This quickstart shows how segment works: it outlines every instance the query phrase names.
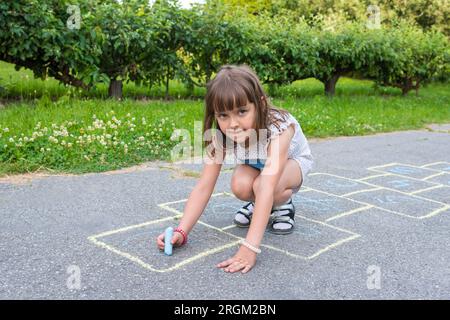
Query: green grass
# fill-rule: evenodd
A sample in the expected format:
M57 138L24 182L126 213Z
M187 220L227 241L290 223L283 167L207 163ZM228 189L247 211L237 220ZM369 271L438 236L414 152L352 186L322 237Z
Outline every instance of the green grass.
M23 68L18 72L14 70L14 65L0 61L0 100L11 101L23 100L30 101L44 97L49 97L52 101L64 96L68 96L74 98L89 98L108 99L108 85L99 83L95 87L88 91L61 84L53 78L48 78L44 80L38 78L34 78L32 71ZM162 86L155 86L151 88L147 86L140 86L131 82L129 83L124 82L123 89L123 94L125 98L141 99L158 99L165 96L165 88ZM196 87L191 95L183 84L178 81L170 81L170 95L174 98L184 98L193 97L202 98L205 93L205 89Z
M98 86L94 91L87 93L62 86L52 79L47 80L33 79L29 70L14 71L11 65L0 63L0 86L4 88L0 95L3 107L0 103L0 175L38 171L82 173L87 172L97 172L125 167L151 160L170 160L170 152L179 141L170 141L174 128L186 129L193 141L194 121L202 121L204 104L201 98L205 89L195 88L196 99L181 99L166 101L158 99L164 95L164 88L152 88L152 99L142 97L149 96L149 89L131 84L125 84L125 98L122 102L104 98L106 87ZM430 123L450 123L450 85L437 83L421 89L417 97L414 92L402 98L400 90L390 88L374 89L372 82L344 78L339 80L335 97L331 99L324 96L322 84L314 79L303 80L277 89L272 100L274 105L288 110L299 120L307 138L349 135L361 135L398 130L416 129ZM180 82L172 81L170 94L174 97L186 97L187 91Z

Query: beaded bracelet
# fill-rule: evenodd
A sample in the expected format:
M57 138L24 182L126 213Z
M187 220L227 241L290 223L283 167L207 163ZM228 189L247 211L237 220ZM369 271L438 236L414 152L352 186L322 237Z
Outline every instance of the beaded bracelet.
M186 232L182 229L179 227L178 227L173 231L176 232L180 233L183 237L183 241L181 245L183 245L187 242L188 238Z
M242 239L240 243L248 248L254 252L258 254L261 253L261 249L255 247L249 243L244 239Z

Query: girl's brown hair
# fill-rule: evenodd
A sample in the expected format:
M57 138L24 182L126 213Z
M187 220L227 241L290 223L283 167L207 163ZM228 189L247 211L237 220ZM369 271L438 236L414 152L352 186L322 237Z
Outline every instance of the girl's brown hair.
M257 135L260 129L268 129L272 123L278 128L278 123L275 114L280 114L283 120L287 114L287 111L279 109L272 105L264 91L259 79L255 72L248 65L224 65L220 69L215 77L207 83L207 91L205 99L205 113L203 127L203 135L208 130L214 128L218 130L222 136L222 142L226 139L225 135L220 129L217 123L215 114L226 111L231 111L235 108L252 103L255 105L256 115L255 128ZM215 149L210 147L212 141L204 141L204 145L208 151L208 154L213 158L215 154Z

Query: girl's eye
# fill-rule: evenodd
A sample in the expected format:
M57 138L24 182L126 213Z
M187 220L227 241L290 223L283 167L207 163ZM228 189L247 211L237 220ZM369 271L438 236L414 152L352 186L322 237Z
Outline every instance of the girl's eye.
M240 110L239 113L240 114L242 115L246 113L248 111L246 110Z
M222 118L221 119L226 117L228 115L224 114L220 114L219 113L218 118Z

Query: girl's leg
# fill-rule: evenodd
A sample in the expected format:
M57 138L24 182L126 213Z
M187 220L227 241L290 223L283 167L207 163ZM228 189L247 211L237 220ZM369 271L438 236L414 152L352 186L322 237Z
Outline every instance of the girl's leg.
M260 171L247 165L237 165L234 171L231 182L231 187L232 191L238 199L249 202L242 207L242 208L238 210L233 221L236 226L240 227L247 227L250 225L251 217L253 213L253 202L255 197L253 191L253 183L256 178L260 173Z
M284 169L277 185L275 189L274 198L274 207L282 204L289 200L293 193L293 190L299 187L302 183L302 175L300 167L296 161L292 159L288 159ZM253 190L256 190L258 188L261 178L259 175L254 181L253 186Z
M234 195L239 199L245 201L254 201L254 197L253 186L255 179L260 175L260 171L248 165L239 164L235 168L232 176L231 183L231 189Z

